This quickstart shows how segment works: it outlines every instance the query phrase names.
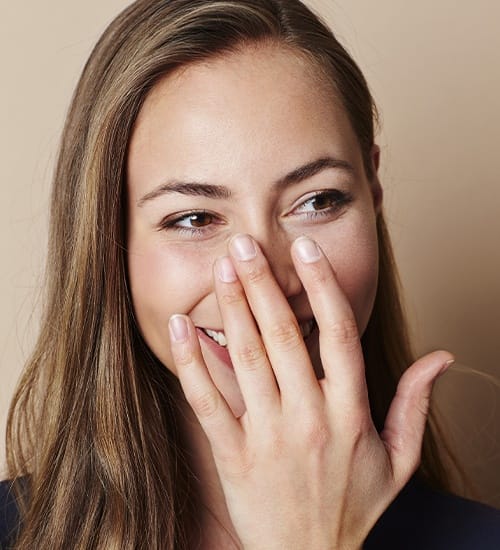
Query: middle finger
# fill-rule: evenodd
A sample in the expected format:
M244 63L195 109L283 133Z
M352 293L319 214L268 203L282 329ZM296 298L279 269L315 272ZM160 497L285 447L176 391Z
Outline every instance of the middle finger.
M317 402L321 393L298 322L289 304L273 274L267 261L255 240L248 235L236 235L230 242L229 249L234 265L245 292L250 307L261 333L269 359L281 392L289 397L291 401L300 402L312 400Z

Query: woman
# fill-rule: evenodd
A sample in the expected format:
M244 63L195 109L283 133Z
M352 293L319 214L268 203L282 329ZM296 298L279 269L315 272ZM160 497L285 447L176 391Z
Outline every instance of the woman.
M390 248L382 213L382 191L377 175L379 151L374 142L374 105L361 72L330 32L298 1L250 0L238 1L138 0L116 18L97 45L77 87L63 135L52 195L47 305L38 344L15 397L8 427L10 482L2 485L8 515L3 535L19 548L314 548L459 547L476 548L478 533L498 543L497 512L429 489L448 489L446 471L437 452L436 429L426 418L432 383L453 361L449 352L436 352L414 362L407 342ZM441 526L459 519L463 533ZM443 522L430 524L421 508ZM405 530L419 526L419 539Z

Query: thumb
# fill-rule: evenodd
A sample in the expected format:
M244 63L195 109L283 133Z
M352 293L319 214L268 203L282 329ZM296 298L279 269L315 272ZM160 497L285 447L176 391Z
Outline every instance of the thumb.
M380 436L387 450L392 467L394 481L400 485L405 484L417 468L420 462L423 437L427 418L432 390L435 381L454 361L453 355L445 351L436 351L421 358L405 371L398 384L396 393L388 412L383 430Z

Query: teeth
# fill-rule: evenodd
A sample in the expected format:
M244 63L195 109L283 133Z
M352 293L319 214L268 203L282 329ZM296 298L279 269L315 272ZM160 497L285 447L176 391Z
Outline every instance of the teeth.
M300 328L303 338L307 338L311 333L313 329L315 324L314 319L310 320L300 324Z
M203 329L205 333L223 347L227 347L227 341L225 337L224 333L207 329Z
M208 329L202 329L207 335L223 347L227 347L227 341L224 333ZM314 329L315 323L314 319L310 320L300 324L300 329L302 336L304 339L308 337Z

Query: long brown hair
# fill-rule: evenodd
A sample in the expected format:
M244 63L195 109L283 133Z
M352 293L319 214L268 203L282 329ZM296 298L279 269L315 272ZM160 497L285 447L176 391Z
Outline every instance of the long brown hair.
M375 106L361 71L325 25L298 0L137 0L114 20L96 45L78 84L66 121L53 182L47 275L47 295L40 335L11 406L8 428L8 464L12 478L23 478L22 530L18 548L187 549L188 533L195 498L189 464L178 423L181 394L177 380L148 350L135 324L128 287L126 265L125 171L128 142L137 116L147 94L158 80L181 66L266 41L288 48L315 64L343 104L361 147L368 177L373 177L371 152L374 141ZM373 313L362 339L374 422L381 428L400 375L413 360L399 298L397 279L387 232L381 215L378 221L380 256L379 286ZM432 428L426 431L421 470L435 485L446 486L446 478L437 451Z

